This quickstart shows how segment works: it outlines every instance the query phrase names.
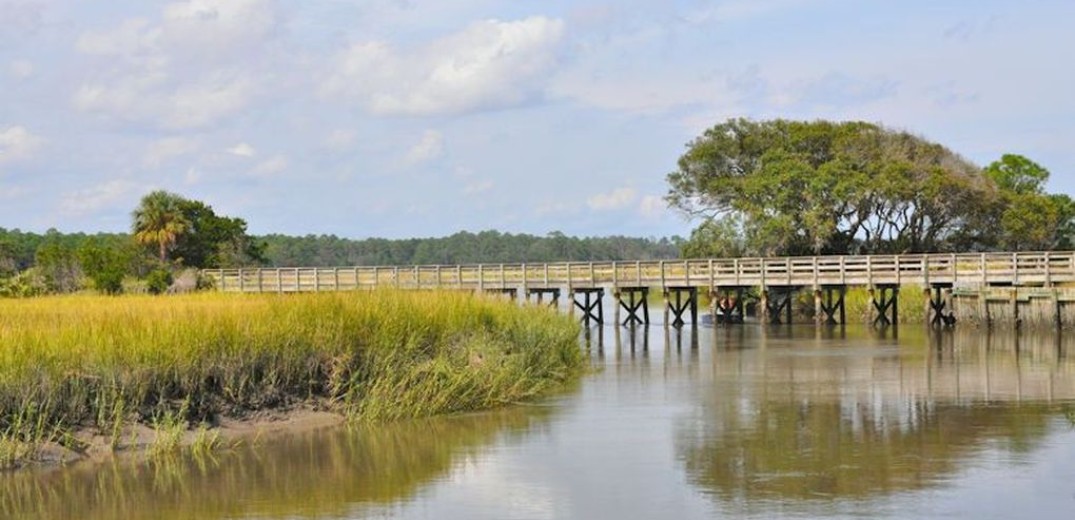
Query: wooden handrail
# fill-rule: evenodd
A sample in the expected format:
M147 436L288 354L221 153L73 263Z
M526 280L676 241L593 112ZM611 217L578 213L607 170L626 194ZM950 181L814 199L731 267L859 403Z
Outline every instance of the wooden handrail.
M1075 252L1000 252L984 253L749 258L719 258L614 262L574 262L389 266L372 266L206 269L201 274L215 281L217 290L243 292L284 292L367 289L388 286L404 289L494 289L510 287L529 288L635 285L658 287L683 286L739 287L748 286L896 285L965 284L1046 285L1075 282Z

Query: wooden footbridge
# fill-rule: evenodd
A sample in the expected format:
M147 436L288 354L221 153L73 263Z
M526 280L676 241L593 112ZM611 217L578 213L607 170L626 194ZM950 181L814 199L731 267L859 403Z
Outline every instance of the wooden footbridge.
M604 322L603 296L609 291L617 299L616 314L626 311L625 323L649 323L647 299L651 290L660 290L666 303L664 314L673 316L673 324L683 324L688 316L696 324L700 290L708 291L717 320L741 321L745 313L743 304L747 290L760 289L761 310L771 322L791 321L791 299L798 290L813 289L818 316L831 323L844 323L844 296L847 286L869 287L879 324L898 323L897 305L900 286L911 285L931 290L931 322L940 325L953 318L946 310L953 287L1028 286L1050 287L1056 284L1075 283L1075 252L1022 252L1014 253L836 256L601 262L581 262L445 265L221 269L201 271L218 290L232 292L302 292L358 290L388 287L415 290L449 289L499 293L518 298L556 305L565 292L586 321Z

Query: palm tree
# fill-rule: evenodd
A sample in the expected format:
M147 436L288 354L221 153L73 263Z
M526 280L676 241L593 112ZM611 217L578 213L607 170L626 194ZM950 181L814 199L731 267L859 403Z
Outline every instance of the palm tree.
M182 211L181 204L184 200L181 196L161 190L156 190L143 197L139 205L132 213L134 236L137 242L147 245L157 245L159 253L159 258L162 263L166 262L168 249L174 246L179 236L186 232L190 227L190 223Z

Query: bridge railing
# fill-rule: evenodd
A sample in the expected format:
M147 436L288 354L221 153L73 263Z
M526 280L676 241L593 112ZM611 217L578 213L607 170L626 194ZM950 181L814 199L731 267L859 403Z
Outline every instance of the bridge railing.
M681 286L786 286L938 284L967 285L979 284L1046 285L1075 282L1075 252L1019 252L1011 253L936 254L713 259L604 262L505 263L499 264L268 268L203 270L201 274L213 280L217 289L226 291L275 292L368 289L379 287L395 287L407 289L468 289L612 286L641 286L658 287Z

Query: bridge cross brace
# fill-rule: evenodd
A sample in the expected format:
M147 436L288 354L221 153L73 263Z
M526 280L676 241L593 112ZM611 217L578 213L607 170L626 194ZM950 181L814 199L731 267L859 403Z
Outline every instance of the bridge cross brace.
M829 325L846 324L846 315L845 304L846 286L840 285L835 286L822 286L815 291L815 302L818 322Z
M898 325L899 321L898 312L898 303L899 285L877 285L869 290L872 305L877 314L872 323L876 326Z
M623 325L650 324L648 305L648 296L649 288L642 286L640 287L622 287L617 289L615 294L619 307L626 311L627 316L622 323Z
M743 297L745 289L742 287L719 287L713 289L710 294L712 302L712 313L714 317L714 323L723 324L743 323L745 315Z
M514 301L517 297L518 292L517 288L511 287L507 287L505 288L485 288L484 291L488 294L492 294L505 296Z
M792 304L793 296L798 289L794 287L770 287L763 296L764 304L770 323L775 324L792 324Z
M555 309L558 305L561 292L561 288L527 288L527 301L529 301L531 296L536 296L537 303L540 305L544 304L545 296L549 295L549 301L548 305Z
M582 316L580 321L588 325L592 321L600 325L604 323L603 318L603 308L601 302L604 295L604 288L573 288L572 293L573 305L582 311ZM579 295L582 295L582 302L579 301Z
M950 292L952 284L931 284L931 288L926 290L929 297L930 317L930 322L933 327L954 326L956 319L954 312L945 310L947 306L948 302L945 294Z
M672 286L664 288L664 295L666 302L666 315L669 310L672 314L672 325L679 327L685 324L684 314L689 311L692 325L697 325L698 303L698 288L689 286Z

